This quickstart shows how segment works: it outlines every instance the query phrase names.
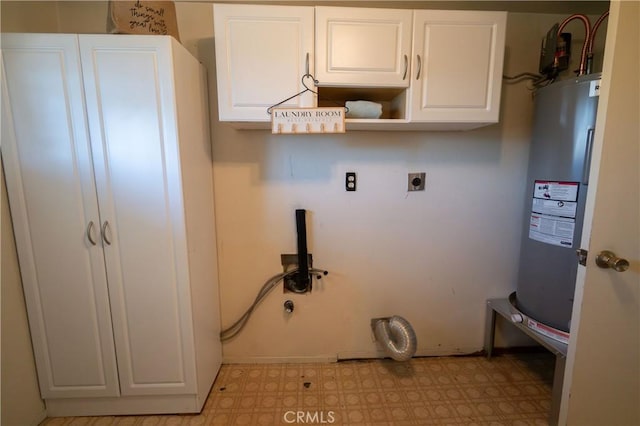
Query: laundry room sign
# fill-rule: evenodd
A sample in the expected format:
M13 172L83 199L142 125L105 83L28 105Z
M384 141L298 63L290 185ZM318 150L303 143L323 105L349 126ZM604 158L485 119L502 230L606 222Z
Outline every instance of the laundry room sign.
M344 107L325 107L321 108L272 108L271 113L273 134L304 134L345 133L345 111Z

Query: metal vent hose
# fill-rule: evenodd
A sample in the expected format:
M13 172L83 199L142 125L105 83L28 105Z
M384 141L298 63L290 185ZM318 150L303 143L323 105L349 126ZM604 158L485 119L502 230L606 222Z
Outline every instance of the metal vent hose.
M372 325L376 339L381 343L389 356L396 361L406 361L415 355L417 347L417 339L414 330L407 320L399 316L393 316L389 318L372 319Z

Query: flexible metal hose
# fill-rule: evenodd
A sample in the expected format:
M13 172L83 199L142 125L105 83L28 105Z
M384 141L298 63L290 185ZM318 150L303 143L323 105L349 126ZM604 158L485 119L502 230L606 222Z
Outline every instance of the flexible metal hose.
M220 340L225 341L230 340L242 331L253 312L257 306L266 296L270 291L278 285L278 283L286 277L296 274L299 270L297 268L292 270L274 275L265 282L252 303L242 316L230 326L224 329L220 333ZM322 274L326 275L328 271L312 268L307 269L311 273Z
M609 15L609 10L599 17L592 27L587 50L586 63L586 74L590 74L592 72L593 62L594 53L593 53L595 37L598 29L602 23Z
M414 330L407 320L399 316L394 316L387 319L381 319L376 322L374 328L374 333L378 341L382 343L388 355L393 359L397 361L406 361L415 355L417 347L417 339Z
M586 15L582 14L573 14L566 18L559 26L557 33L559 38L561 34L566 25L571 21L575 19L579 19L583 22L585 29L585 40L582 47L581 52L580 63L578 72L578 76L584 75L586 71L586 60L587 52L589 45L591 37L591 25L589 19Z

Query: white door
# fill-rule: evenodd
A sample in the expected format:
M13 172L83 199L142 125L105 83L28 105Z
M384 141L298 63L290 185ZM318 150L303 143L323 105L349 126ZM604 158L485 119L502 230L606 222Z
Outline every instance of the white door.
M240 5L226 4L215 4L214 9L214 20L219 117L221 121L270 121L270 116L266 109L304 90L303 77L308 73L313 73L314 65L313 39L314 35L313 7ZM294 97L281 106L285 107L312 107L316 105L316 96L309 91L300 96ZM315 89L312 78L305 78L304 84L311 89Z
M2 34L2 154L32 338L42 398L118 396L118 383L103 253L99 232L100 221L91 161L90 145L86 123L77 37L73 35Z
M143 36L80 35L80 46L98 197L101 211L103 238L121 389L123 395L195 393L196 389L185 230L177 135L172 56L169 37Z
M319 86L374 87L408 87L410 78L411 32L413 10L335 7L318 7L316 9L316 77Z
M447 11L425 10L415 10L414 14L413 63L410 112L412 121L447 122L470 122L489 123L498 121L502 78L506 22L506 12Z
M594 142L593 157L583 236L583 247L589 251L587 266L579 268L573 314L574 322L572 326L561 407L560 424L587 426L592 425L640 425L640 123L640 87L638 77L640 73L640 36L638 22L640 15L640 2L612 1L610 10L601 88ZM594 261L602 250L608 250L629 261L629 269L623 272L599 268Z

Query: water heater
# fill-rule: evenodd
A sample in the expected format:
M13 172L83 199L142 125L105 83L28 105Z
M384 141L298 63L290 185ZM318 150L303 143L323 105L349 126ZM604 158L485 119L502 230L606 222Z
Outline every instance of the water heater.
M570 325L578 263L576 251L580 246L586 196L598 98L600 74L592 74L554 83L538 90L536 94L534 126L529 160L518 279L516 293L516 307L529 317L545 326L568 333Z

